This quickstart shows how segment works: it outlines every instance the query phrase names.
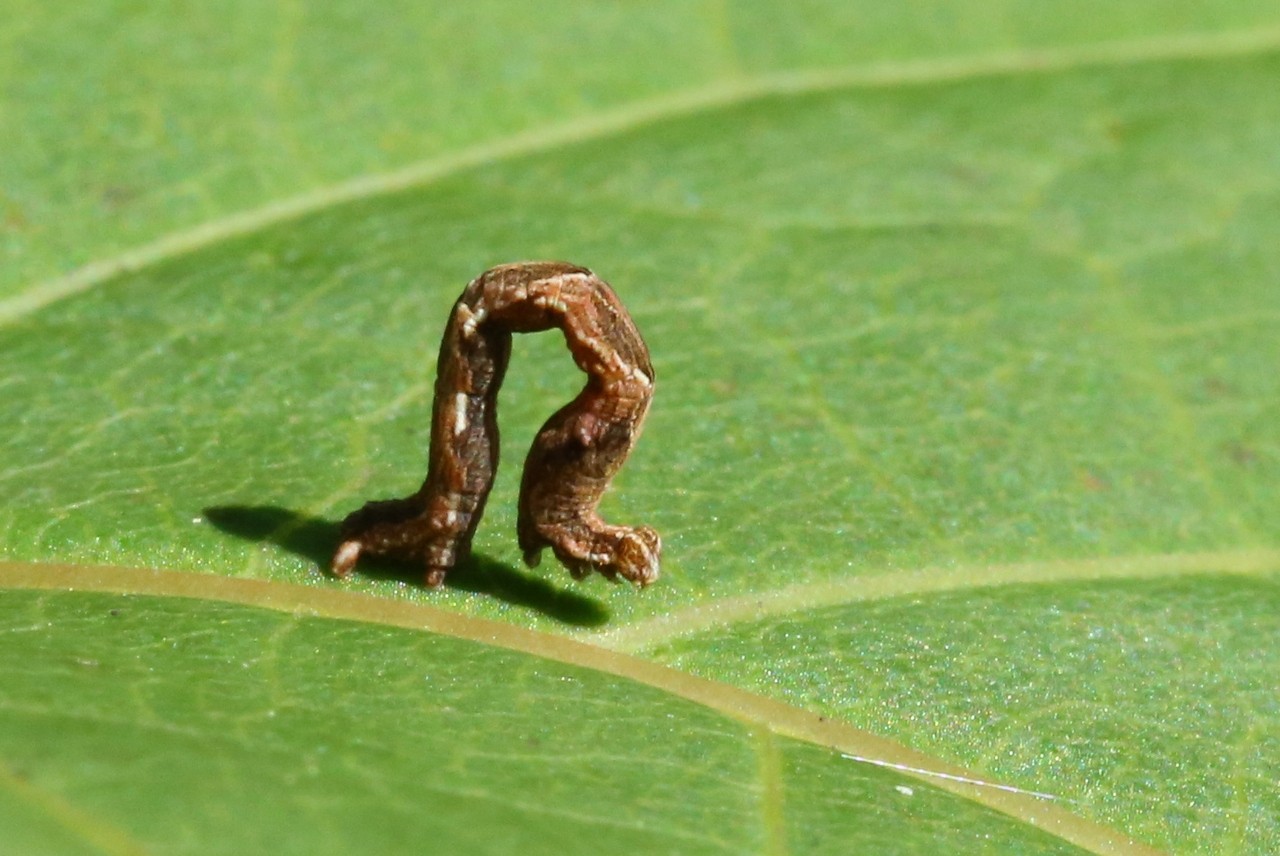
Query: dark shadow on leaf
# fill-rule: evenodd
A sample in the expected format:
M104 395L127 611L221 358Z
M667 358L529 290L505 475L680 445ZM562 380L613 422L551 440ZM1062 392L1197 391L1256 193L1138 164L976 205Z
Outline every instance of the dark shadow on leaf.
M446 587L495 597L513 605L532 609L565 624L588 627L599 626L608 621L609 612L602 602L575 592L557 587L549 581L523 573L507 564L479 554L473 556L450 572L445 583ZM221 531L249 541L274 544L327 570L339 536L339 524L279 507L227 505L205 508L202 514ZM363 557L356 572L368 578L395 581L423 587L422 570L413 564Z

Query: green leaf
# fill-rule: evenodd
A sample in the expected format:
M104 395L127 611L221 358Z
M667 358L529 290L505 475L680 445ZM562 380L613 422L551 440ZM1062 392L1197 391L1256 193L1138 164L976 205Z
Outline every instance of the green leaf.
M1143 852L1127 835L1176 852L1273 852L1280 844L1279 675L1280 347L1280 16L1269 4L1077 4L1061 21L1036 4L933 3L853 14L845 4L727 7L566 5L528 19L506 4L372 16L356 3L293 11L243 3L238 17L212 11L47 9L12 1L0 45L0 220L8 259L0 281L1 439L4 671L0 686L0 843L22 852L344 850L439 842L454 850L659 851ZM344 584L322 574L341 516L367 499L408 493L423 477L435 349L450 305L468 279L498 261L547 257L586 263L615 285L651 346L659 382L647 433L604 504L606 518L653 525L665 536L663 579L643 592L521 567L513 533L518 461L539 423L581 384L555 335L519 341L501 403L505 463L476 544L478 560L429 593L409 569L374 566Z
M811 853L881 847L922 824L931 839L973 852L1080 853L1059 839L982 805L850 759L837 750L779 736L788 726L750 696L603 652L420 609L399 612L412 631L370 623L319 619L180 597L20 592L9 594L2 731L8 818L26 851L60 852L67 833L106 852L186 851L350 852L444 843L461 852L565 852L764 852L792 845ZM839 746L851 731L808 715L808 726ZM217 589L229 598L260 599L273 587L233 585ZM351 610L350 597L304 599L314 609ZM1064 832L1090 834L1085 825L1050 812L1039 823L1063 822ZM138 589L173 587L173 579L133 577ZM495 648L508 643L541 656ZM631 672L631 681L611 677L610 670ZM488 645L457 637L481 633Z

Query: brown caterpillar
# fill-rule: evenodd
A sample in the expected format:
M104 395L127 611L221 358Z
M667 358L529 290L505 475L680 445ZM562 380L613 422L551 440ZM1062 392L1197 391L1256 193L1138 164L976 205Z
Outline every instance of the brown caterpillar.
M494 478L499 457L496 397L509 361L512 334L561 328L575 363L589 376L584 390L547 420L536 436L525 462L519 500L518 537L526 565L537 565L543 547L549 547L577 580L594 571L645 586L658 578L661 541L654 529L606 524L596 512L601 496L637 441L651 401L655 377L648 350L629 315L609 285L587 269L562 262L524 262L494 267L470 282L454 306L441 345L436 380L428 472L420 490L405 499L370 502L346 518L331 568L338 577L349 575L362 553L423 563L428 586L441 586L449 570L467 557Z

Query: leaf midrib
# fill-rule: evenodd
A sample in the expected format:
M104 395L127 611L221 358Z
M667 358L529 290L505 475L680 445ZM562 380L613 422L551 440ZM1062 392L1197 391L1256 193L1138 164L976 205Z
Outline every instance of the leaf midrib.
M0 561L0 588L92 592L186 598L231 603L314 617L364 622L435 633L510 650L607 674L649 686L702 706L754 728L838 751L851 761L887 767L1031 825L1089 852L1130 856L1160 852L1115 830L1085 819L1029 793L988 782L970 772L842 722L728 685L682 672L609 649L557 635L534 631L501 622L467 616L424 604L392 600L334 589L197 573L118 567Z
M1047 74L1081 68L1131 65L1174 60L1214 60L1280 51L1280 27L1209 34L1180 35L1080 45L1064 48L994 52L986 55L873 62L868 64L727 78L702 87L677 91L560 124L550 124L415 163L393 171L357 177L181 230L114 256L89 263L65 275L38 283L0 301L0 328L17 322L49 305L88 290L115 277L237 237L347 203L427 185L469 169L617 135L662 122L771 97L820 93L849 89L928 85L1013 74Z

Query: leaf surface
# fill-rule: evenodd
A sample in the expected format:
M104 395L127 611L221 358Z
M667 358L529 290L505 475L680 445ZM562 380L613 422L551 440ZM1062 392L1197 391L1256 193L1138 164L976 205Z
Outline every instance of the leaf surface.
M6 647L0 821L31 852L251 849L280 843L284 816L296 849L388 847L424 838L498 852L517 834L553 847L812 852L854 846L1001 852L1138 852L1124 834L1179 852L1271 852L1280 841L1275 522L1280 506L1280 243L1280 21L1267 6L1143 3L1047 23L1016 3L985 14L942 3L850 21L836 5L778 22L751 7L615 11L587 3L531 24L496 3L460 29L409 16L401 26L336 11L238 25L183 66L140 101L137 77L99 73L167 23L158 11L128 18L108 52L57 60L92 23L83 11L28 12L28 32L10 32L8 113L23 118L3 165L9 266L0 303L2 548ZM513 532L519 459L540 422L581 384L555 335L519 341L501 403L505 463L476 544L479 560L430 593L404 568L377 567L342 585L322 575L340 517L366 499L405 494L423 478L437 336L462 284L489 265L518 258L564 258L590 265L616 286L652 348L659 386L646 434L603 506L606 518L651 524L665 535L663 579L643 593L520 565ZM851 759L859 753L782 722L817 715L908 745L933 769L1049 796L1004 805L991 785L947 791ZM406 627L397 610L425 605L533 635L486 640L456 627ZM199 571L184 591L152 591L100 565ZM710 700L646 676L655 661L721 688ZM207 815L157 808L155 788L177 776ZM581 663L537 648L568 636L606 659ZM349 598L361 610L305 619L310 596ZM228 605L216 579L271 583ZM86 134L70 133L75 98L97 98ZM176 56L204 30L197 16L164 44ZM147 193L110 193L113 169L146 182ZM1038 829L1033 804L1076 817ZM518 25L526 49L491 59ZM211 830L234 816L237 838L215 841ZM727 698L751 698L752 716L735 715ZM1101 844L1091 822L1123 830ZM254 798L265 782L288 802ZM558 64L565 38L583 50Z

